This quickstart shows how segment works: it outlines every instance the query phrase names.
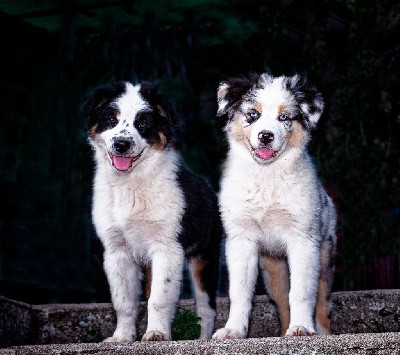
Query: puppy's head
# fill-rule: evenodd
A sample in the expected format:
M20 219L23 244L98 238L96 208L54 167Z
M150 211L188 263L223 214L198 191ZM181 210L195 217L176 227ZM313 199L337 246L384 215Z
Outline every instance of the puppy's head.
M138 164L153 150L163 150L168 146L174 143L175 135L179 122L178 117L169 100L163 95L159 93L155 84L146 82L136 85L127 82L121 81L114 84L99 88L86 98L83 108L85 113L89 117L88 128L88 136L90 144L97 150L101 150L102 154L117 171L128 171Z
M315 128L323 110L324 104L320 93L309 83L298 75L290 77L283 76L279 77L273 77L267 74L252 74L247 77L232 78L220 83L218 90L218 116L227 115L228 120L225 128L231 141L236 143L248 149L257 162L265 164L275 160L286 150L293 148L304 148L308 143L310 130Z

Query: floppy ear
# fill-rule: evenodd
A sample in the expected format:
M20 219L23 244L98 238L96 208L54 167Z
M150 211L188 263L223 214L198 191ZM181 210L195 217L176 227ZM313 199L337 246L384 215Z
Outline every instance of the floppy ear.
M85 116L91 116L97 111L106 103L109 91L107 88L98 88L89 95L85 97L82 109Z
M123 81L118 81L116 82L107 84L97 88L84 98L84 101L82 107L83 114L91 119L103 108L107 105L116 97L115 93L125 91L126 83Z
M225 114L228 111L229 107L228 102L226 97L229 89L229 85L227 83L221 82L218 88L217 95L218 107L217 116L221 116Z
M242 101L244 96L259 82L260 75L255 73L250 73L249 76L243 76L229 79L220 83L219 85L217 94L218 106L217 116L221 116L229 112L231 117L233 110L237 108Z
M303 117L303 121L306 127L311 129L315 128L322 114L324 107L324 102L321 93L319 93L315 87L304 78L299 75L295 75L292 77L287 78L287 87L289 91L293 94L298 104Z
M170 99L165 95L159 92L157 85L153 83L145 81L141 83L140 92L143 96L152 106L156 108L160 116L165 118L168 122L172 128L177 129L180 124L180 120L178 115Z

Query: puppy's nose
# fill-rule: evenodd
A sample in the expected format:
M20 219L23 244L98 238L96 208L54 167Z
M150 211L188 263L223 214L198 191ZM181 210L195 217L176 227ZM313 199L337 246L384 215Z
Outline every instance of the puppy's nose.
M131 145L131 142L126 140L118 139L119 140L115 140L114 145L115 150L119 153L122 154L126 152L130 149Z
M259 140L262 144L267 144L273 141L274 137L274 134L272 132L268 131L262 131L258 134L258 138Z

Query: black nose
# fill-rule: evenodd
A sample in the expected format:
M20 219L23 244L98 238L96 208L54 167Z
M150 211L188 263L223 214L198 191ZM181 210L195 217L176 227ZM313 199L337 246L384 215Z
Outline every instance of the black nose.
M259 133L258 136L259 141L263 144L266 144L272 142L274 138L274 134L272 132L268 131L263 131Z
M124 140L118 139L120 140L116 140L114 143L115 150L119 153L122 154L126 152L130 149L131 145L131 142Z

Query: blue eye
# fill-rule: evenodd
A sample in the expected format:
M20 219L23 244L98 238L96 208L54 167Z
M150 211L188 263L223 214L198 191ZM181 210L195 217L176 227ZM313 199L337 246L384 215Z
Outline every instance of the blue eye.
M279 114L278 119L280 121L285 121L289 119L289 117L286 113L282 112L283 113Z
M247 113L248 118L248 122L251 123L258 119L260 117L260 113L259 112L255 110L252 110Z

